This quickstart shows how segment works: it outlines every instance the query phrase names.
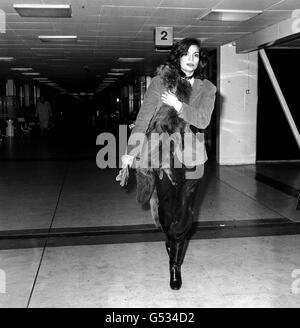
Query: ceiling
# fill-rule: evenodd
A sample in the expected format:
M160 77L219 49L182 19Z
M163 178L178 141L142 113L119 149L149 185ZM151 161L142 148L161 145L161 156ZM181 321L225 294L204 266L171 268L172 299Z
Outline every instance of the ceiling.
M12 79L27 81L32 79L9 69L13 67L30 67L42 77L46 77L70 92L94 92L98 86L112 68L132 68L119 79L132 79L136 76L152 73L155 67L161 63L166 54L162 52L157 52L154 47L154 28L158 26L174 26L174 41L189 36L201 38L204 47L213 48L227 43L291 17L293 11L299 7L299 0L190 0L27 0L22 1L0 0L0 7L6 14L6 32L0 34L0 57L11 56L17 60L9 63L0 61L0 80ZM21 3L44 4L70 4L72 9L72 18L34 18L22 17L14 10L13 5ZM204 21L200 19L211 8L218 9L231 9L262 10L263 13L245 22ZM44 43L38 39L38 35L77 35L78 39L77 43L54 44ZM120 57L143 57L144 61L140 63L120 63L116 60Z

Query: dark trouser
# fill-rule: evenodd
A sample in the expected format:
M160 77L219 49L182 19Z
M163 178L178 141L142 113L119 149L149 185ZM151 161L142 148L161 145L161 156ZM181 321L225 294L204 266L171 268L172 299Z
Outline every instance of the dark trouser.
M185 241L192 225L193 221L193 216L194 200L200 179L187 179L182 176L182 172L180 169L176 169L173 177L177 184L173 185L165 172L164 172L161 180L156 174L156 186L159 204L158 213L159 211L159 218L162 229L166 236L168 242L176 243L180 243Z

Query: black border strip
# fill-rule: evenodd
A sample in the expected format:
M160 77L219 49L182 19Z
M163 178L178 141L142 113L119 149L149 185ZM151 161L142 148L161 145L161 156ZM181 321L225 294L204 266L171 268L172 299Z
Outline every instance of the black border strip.
M130 234L138 232L144 233L161 231L153 224L143 224L141 225L133 225L111 226L76 227L55 228L47 229L41 229L9 230L0 232L0 240L7 239L23 239L55 237L84 236L102 235L109 234L107 235L120 234ZM267 224L289 223L294 222L286 218L262 218L264 219L232 220L202 221L193 222L194 229L206 229L222 227L230 227L249 226Z
M256 173L255 176L255 180L256 180L265 184L284 193L294 197L297 198L300 192L300 189L297 189L291 186L279 181L260 173Z
M39 229L36 233L3 235L0 236L0 249L36 248L43 247L47 240L47 247L87 245L127 243L163 241L164 237L163 233L153 225L148 225L125 226L109 227L101 227L62 229L53 229L48 233ZM237 220L225 221L217 221L195 222L192 231L191 239L229 238L279 235L300 234L300 222L294 222L285 218L279 218L277 219Z

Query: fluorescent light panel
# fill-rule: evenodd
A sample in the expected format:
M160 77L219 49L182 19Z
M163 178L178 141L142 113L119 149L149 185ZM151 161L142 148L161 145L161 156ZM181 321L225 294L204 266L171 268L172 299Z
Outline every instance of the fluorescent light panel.
M66 4L59 4L55 5L45 4L14 4L13 6L14 8L21 17L57 17L68 18L72 17L72 13L71 6Z
M262 13L262 11L258 10L233 10L217 9L213 9L204 16L200 18L202 19L200 20L217 21L245 21L250 19Z
M24 72L26 73L21 73L22 75L31 76L37 76L41 74L37 72Z
M107 74L107 75L114 76L120 76L125 75L125 73L121 73L112 72L108 73Z
M88 92L80 92L79 95L82 96L90 96L94 95L94 93Z
M31 68L19 67L15 67L13 68L9 68L13 71L24 71L22 72L30 71L33 69Z
M76 43L77 41L77 36L71 35L73 36L60 36L56 35L52 36L46 35L44 36L38 36L39 40L42 42L61 43L59 42L68 43Z
M112 67L111 72L127 72L132 70L129 68L113 68Z
M11 62L9 61L13 61L16 59L13 57L0 57L0 61L6 61Z
M57 86L57 84L53 82L48 82L46 83L45 84L45 85L52 86Z

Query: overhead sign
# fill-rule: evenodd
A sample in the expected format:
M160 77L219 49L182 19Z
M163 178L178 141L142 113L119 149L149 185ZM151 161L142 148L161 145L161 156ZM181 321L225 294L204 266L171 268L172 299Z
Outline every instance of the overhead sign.
M155 47L158 48L168 48L172 47L173 43L173 27L156 27L155 30Z

